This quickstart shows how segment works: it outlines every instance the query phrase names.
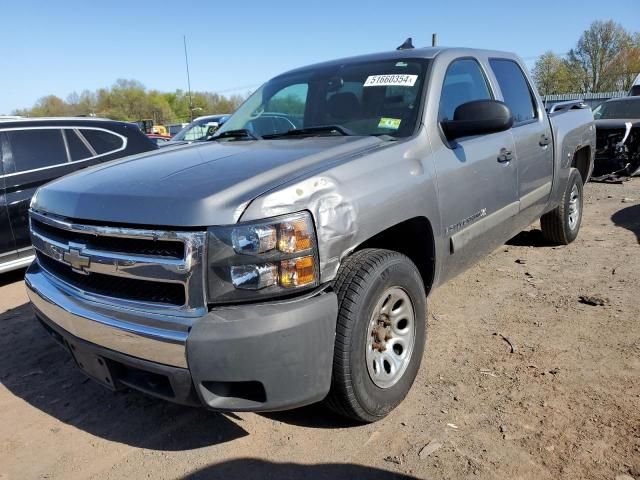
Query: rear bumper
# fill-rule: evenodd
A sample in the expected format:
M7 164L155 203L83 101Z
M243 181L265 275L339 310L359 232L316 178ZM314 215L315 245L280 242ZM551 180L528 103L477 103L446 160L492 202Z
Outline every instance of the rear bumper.
M337 299L335 293L324 293L288 301L217 308L197 319L184 331L150 329L144 326L144 318L138 324L129 317L108 315L106 310L76 298L52 281L35 263L27 272L26 284L36 315L57 340L67 347L86 373L110 388L130 387L177 403L203 405L216 410L243 411L266 411L293 408L319 401L328 393L331 379L337 310Z

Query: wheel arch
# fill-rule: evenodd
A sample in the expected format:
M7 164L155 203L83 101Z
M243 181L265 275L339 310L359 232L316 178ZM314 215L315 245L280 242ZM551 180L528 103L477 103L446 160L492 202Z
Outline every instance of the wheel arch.
M571 165L572 168L576 168L581 174L583 184L586 184L587 181L591 172L591 147L587 145L578 148L574 154Z
M428 218L420 216L408 219L385 229L359 244L351 253L367 248L378 248L396 251L405 255L416 265L421 275L426 293L428 294L434 285L436 270L436 245L432 225Z

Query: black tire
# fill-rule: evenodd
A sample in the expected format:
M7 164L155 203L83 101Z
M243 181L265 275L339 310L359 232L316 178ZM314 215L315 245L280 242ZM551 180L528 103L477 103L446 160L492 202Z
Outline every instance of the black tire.
M578 235L581 223L583 208L583 180L579 171L575 168L571 168L567 186L559 206L541 217L541 227L544 237L548 240L556 244L563 245L567 245L575 240ZM578 194L577 204L579 208L577 217L577 221L572 228L569 216L571 210L570 206L574 189L575 188Z
M425 289L420 273L412 261L406 256L394 251L379 249L363 249L348 257L341 267L334 283L339 304L331 390L325 402L333 411L356 421L368 423L382 419L394 409L406 396L414 381L420 366L426 338L426 320L427 310ZM386 388L380 388L373 381L368 371L366 357L366 334L375 307L386 291L393 287L399 287L407 294L413 305L415 331L413 347L404 371L395 384Z

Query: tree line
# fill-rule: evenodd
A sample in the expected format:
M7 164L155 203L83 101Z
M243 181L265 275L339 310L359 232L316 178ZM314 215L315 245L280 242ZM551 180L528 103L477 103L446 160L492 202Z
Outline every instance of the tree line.
M31 117L54 116L94 116L125 121L135 121L145 119L153 119L156 124L167 124L188 122L193 114L193 118L203 115L219 113L231 113L243 102L246 96L238 95L226 96L210 92L191 92L191 105L188 93L180 89L170 93L153 90L147 90L144 85L135 80L118 79L110 88L101 88L95 91L86 90L80 93L75 92L69 95L66 100L54 95L50 95L40 98L32 108L16 110L13 114Z
M559 55L549 51L540 56L535 63L532 74L539 91L543 95L569 93L583 93L628 90L640 71L640 32L631 33L615 21L594 21L583 33L574 47L565 55ZM226 96L210 92L192 92L190 104L188 93L180 89L170 93L147 89L139 82L135 80L118 79L112 87L70 94L65 101L53 94L40 98L32 108L16 110L13 114L32 117L47 116L95 116L125 121L133 121L152 118L156 124L165 124L187 122L190 118L208 114L233 112L247 97L242 95Z
M533 69L533 76L539 92L543 95L569 93L585 93L629 90L635 78L640 72L640 32L629 32L616 22L610 21L595 21L583 33L573 48L565 55L558 55L549 51L538 58Z

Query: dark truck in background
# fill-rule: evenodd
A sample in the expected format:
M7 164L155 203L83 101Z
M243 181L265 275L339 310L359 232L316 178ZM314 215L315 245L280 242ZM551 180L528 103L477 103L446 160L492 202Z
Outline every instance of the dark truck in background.
M154 150L158 147L132 124L110 120L82 118L16 118L0 121L0 273L28 266L34 260L34 252L31 246L28 211L31 198L37 188L50 181L83 168L126 156Z
M26 274L26 286L38 320L70 353L86 374L111 389L129 387L175 402L221 410L260 411L293 408L322 400L339 413L366 423L382 418L401 402L413 383L424 354L428 294L540 218L544 236L561 245L576 239L582 218L582 188L592 172L596 135L591 111L578 104L547 114L520 58L507 52L449 48L431 48L396 51L332 61L287 72L265 83L221 127L211 141L135 156L71 175L41 188L31 204L31 233L38 256Z
M594 109L594 114L597 136L595 162L593 175L599 177L613 175L617 176L621 174L629 176L640 175L640 96L630 96L608 100Z

